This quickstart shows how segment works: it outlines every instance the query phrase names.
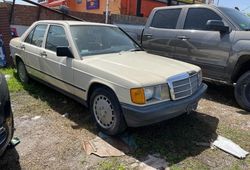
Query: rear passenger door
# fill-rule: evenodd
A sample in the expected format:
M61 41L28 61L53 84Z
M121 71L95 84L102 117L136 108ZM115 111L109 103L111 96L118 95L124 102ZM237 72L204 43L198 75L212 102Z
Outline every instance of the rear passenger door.
M42 79L43 78L43 74L41 74L41 70L39 61L41 56L40 55L45 34L47 28L47 24L39 24L33 29L31 31L27 36L21 46L21 47L23 51L25 62L26 67L30 74L32 74L32 75Z
M233 36L233 33L221 33L218 31L208 30L206 25L208 20L222 20L225 25L229 26L227 23L217 11L213 9L207 8L189 8L187 11L185 22L183 22L183 30L179 31L176 37L176 50L174 57L177 59L198 65L201 67L204 75L206 77L217 79L223 79L224 75L225 68L227 64Z
M169 57L170 57L174 56L175 46L174 42L177 34L177 30L176 29L180 15L182 10L181 8L176 8L178 9L166 9L156 10L156 11L149 20L153 21L149 24L151 25L146 25L143 35L142 40L142 45L144 49L151 53L152 53Z
M57 56L56 51L57 47L61 46L62 47L68 47L69 45L68 39L64 28L62 25L50 25L48 31L46 39L44 46L45 47L41 53L41 62L40 60L42 70L45 74L45 80L51 84L56 87L72 94L74 94L73 81L72 58Z

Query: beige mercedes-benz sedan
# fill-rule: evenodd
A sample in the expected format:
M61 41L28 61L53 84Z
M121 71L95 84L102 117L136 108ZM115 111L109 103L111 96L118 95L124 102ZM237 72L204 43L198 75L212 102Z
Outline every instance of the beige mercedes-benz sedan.
M169 119L196 109L198 102L207 89L207 85L202 82L202 75L199 67L186 63L147 53L132 39L124 32L116 26L103 24L74 21L38 21L33 24L21 37L12 39L10 43L12 57L16 65L18 74L20 79L23 83L27 83L31 78L38 80L75 99L86 105L90 110L100 130L110 135L114 135L120 133L125 130L127 126L132 127L137 127L159 122L164 120Z

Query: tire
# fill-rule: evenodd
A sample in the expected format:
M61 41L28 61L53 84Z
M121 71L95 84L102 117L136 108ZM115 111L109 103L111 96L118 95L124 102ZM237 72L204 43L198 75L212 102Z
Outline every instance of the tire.
M124 131L127 127L123 116L121 107L119 102L114 92L107 88L98 88L91 94L90 101L90 110L94 120L95 120L97 127L103 132L109 135L115 135L119 134Z
M2 120L0 123L0 127L4 127L2 128L6 129L7 137L5 141L0 145L0 156L2 156L13 136L14 130L14 125L13 114L11 108L9 92L6 80L3 75L0 75L0 104L1 102L0 109L0 120ZM7 120L9 121L6 121Z
M29 81L29 77L24 63L22 62L24 61L18 60L17 65L17 70L18 76L21 82L24 83L28 83Z
M247 111L250 111L250 71L249 71L245 73L238 79L234 92L235 96L237 102L241 107Z

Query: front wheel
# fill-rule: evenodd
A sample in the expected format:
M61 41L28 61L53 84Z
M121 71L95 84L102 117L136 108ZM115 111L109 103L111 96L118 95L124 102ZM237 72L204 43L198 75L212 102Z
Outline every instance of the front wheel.
M24 64L20 59L17 63L17 72L20 79L22 83L28 83L29 82L29 78L26 68Z
M90 109L91 113L93 116L98 128L103 132L109 135L116 135L122 132L126 129L126 125L119 102L116 96L112 91L107 88L97 88L92 94L90 100Z
M239 105L244 109L247 111L250 111L250 71L249 71L245 73L238 79L238 80L234 91L236 100Z

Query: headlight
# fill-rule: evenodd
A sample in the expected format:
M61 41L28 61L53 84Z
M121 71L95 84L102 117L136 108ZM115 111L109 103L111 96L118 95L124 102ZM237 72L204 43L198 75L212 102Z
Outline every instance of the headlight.
M155 91L154 87L146 87L148 88L144 88L145 99L148 100L152 99L154 96L154 89Z
M158 101L167 100L169 100L170 99L168 86L167 84L163 84L161 85L152 86L148 87L140 88L131 89L130 91L131 95L131 99L133 103L140 104L150 103Z

